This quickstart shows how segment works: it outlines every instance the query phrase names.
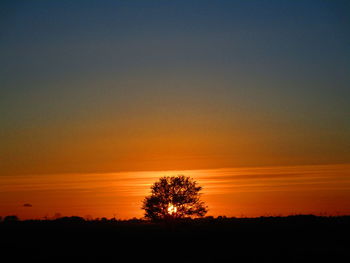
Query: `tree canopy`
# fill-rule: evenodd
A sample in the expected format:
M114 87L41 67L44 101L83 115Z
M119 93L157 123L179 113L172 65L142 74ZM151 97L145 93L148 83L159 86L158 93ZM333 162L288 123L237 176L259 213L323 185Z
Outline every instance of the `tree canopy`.
M162 177L151 186L151 195L144 198L142 209L145 209L145 217L152 220L170 219L190 217L203 217L207 212L207 207L204 202L200 200L200 193L202 187L197 185L196 181L189 177L180 175L182 176Z

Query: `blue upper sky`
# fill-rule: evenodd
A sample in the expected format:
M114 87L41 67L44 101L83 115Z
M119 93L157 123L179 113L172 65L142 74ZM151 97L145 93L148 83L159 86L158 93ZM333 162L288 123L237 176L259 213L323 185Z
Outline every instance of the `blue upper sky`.
M146 146L136 141L140 138L144 141L173 132L184 145L172 151L197 156L199 151L233 160L242 155L247 160L251 155L254 161L224 162L224 166L261 163L255 161L267 153L271 158L285 156L281 161L296 158L298 163L321 162L349 162L350 106L350 1L190 1L141 1L0 1L0 121L2 129L0 154L5 157L5 171L13 171L19 162L26 168L27 163L41 163L48 160L66 160L57 149L57 141L64 145L71 145L79 153L91 147L109 154L112 150L106 150L105 142L89 144L97 138L111 137L117 160L122 160L126 152L142 153ZM196 136L204 136L198 143L198 152L187 152L183 138ZM206 145L203 130L208 130L208 138L224 138ZM114 141L113 136L129 142L131 149ZM89 158L74 161L83 163L93 158L93 152ZM307 152L300 160L296 156L297 152ZM164 154L156 146L152 154ZM78 143L81 136L88 136L83 144ZM271 150L253 152L253 147ZM180 131L180 127L187 129L189 134ZM163 142L175 139L169 135ZM79 165L67 169L80 170ZM66 161L56 161L57 167ZM124 134L114 135L122 129ZM297 140L299 147L292 146Z

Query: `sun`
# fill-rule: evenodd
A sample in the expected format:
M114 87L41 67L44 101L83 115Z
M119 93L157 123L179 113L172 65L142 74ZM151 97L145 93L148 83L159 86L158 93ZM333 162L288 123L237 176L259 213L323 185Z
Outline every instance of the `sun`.
M168 206L168 210L167 208L168 212L168 214L172 215L176 213L177 211L177 207L170 203Z

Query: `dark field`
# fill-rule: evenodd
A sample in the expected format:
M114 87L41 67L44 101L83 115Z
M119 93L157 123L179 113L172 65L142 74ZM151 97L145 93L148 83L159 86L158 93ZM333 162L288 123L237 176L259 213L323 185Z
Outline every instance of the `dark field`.
M179 262L296 262L315 262L319 261L338 262L350 262L350 216L338 217L292 216L290 217L238 218L220 218L216 219L208 218L178 222L152 223L135 220L125 221L106 220L102 221L84 221L79 218L66 218L50 221L30 221L4 222L0 223L1 243L1 258L10 258L5 262L15 262L19 260L39 262L65 261L88 262L166 262L170 261Z

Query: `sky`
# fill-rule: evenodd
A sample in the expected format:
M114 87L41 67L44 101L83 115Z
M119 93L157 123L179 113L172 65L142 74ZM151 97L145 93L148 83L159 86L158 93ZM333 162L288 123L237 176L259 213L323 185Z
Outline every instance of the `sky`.
M192 0L182 1L4 1L0 2L0 181L11 177L18 183L25 179L41 177L44 181L70 174L117 174L153 171L190 171L256 167L295 167L350 164L350 56L350 3L346 1L271 1L196 1Z
M162 176L172 176L183 175L191 177L203 188L200 197L208 207L208 215L213 216L243 217L280 216L303 214L310 214L326 216L350 215L350 164L337 165L317 165L227 168L217 169L169 171L149 171L106 173L74 173L42 175L0 176L0 200L7 200L0 203L0 216L15 215L22 219L53 219L58 217L75 215L90 219L106 217L119 219L142 218L144 213L140 208L144 198L150 194L150 186Z

